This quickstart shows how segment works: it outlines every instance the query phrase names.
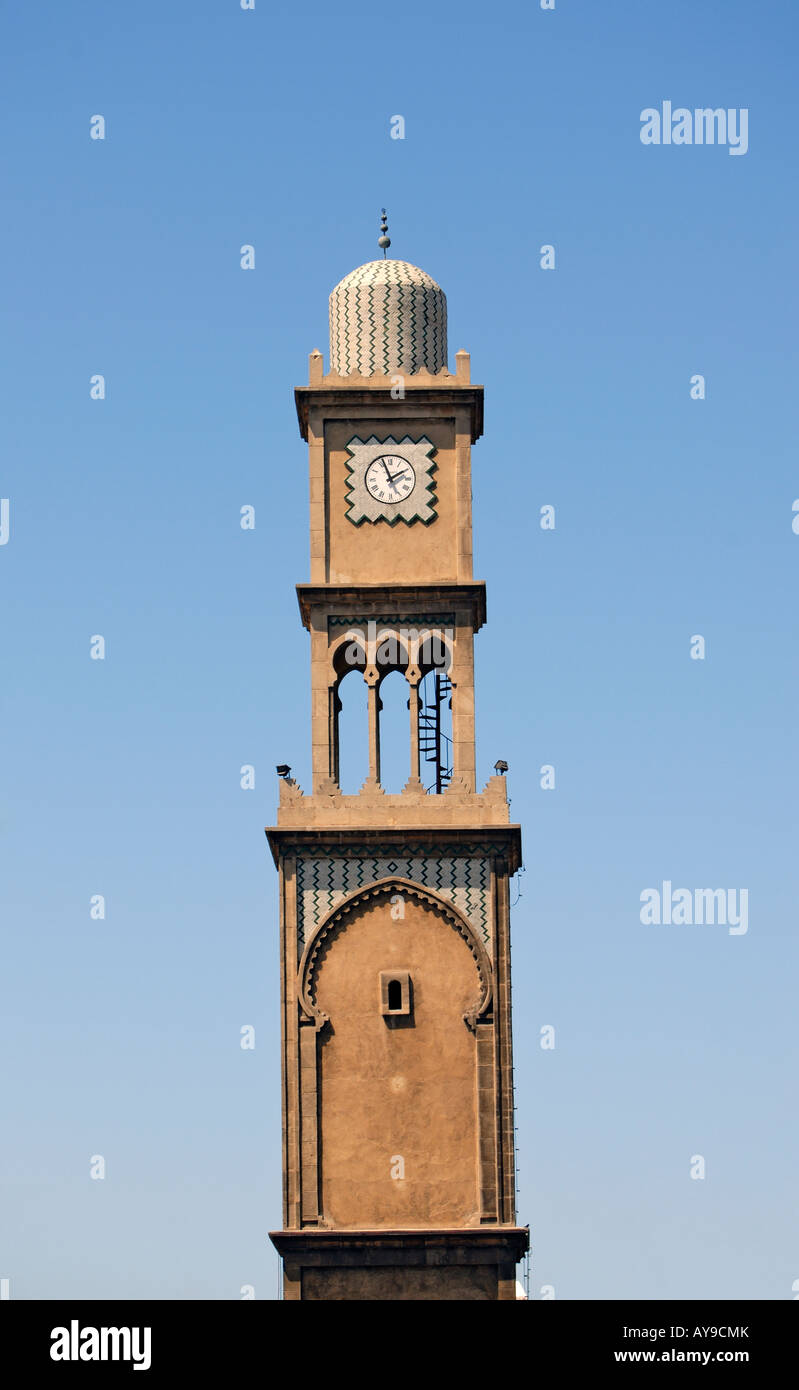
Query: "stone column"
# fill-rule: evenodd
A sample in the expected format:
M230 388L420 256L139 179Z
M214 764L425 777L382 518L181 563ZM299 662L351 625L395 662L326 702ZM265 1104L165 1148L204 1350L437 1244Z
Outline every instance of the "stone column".
M453 689L452 705L453 753L453 785L459 789L474 792L476 779L475 758L475 736L473 630L469 614L458 614L451 677Z
M365 670L364 677L368 690L368 725L369 747L369 774L363 790L379 788L380 782L379 710L380 704L377 686L380 678L380 674L376 666L370 665Z
M418 791L423 791L420 775L419 718L419 688L421 677L421 671L417 665L411 664L404 673L409 687L410 733L410 777L403 790L407 792Z

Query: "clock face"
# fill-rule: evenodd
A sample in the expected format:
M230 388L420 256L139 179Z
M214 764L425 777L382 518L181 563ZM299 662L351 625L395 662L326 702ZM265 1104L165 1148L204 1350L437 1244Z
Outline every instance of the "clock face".
M434 459L435 447L425 435L415 440L407 435L401 438L388 437L381 439L373 435L364 440L355 435L347 444L345 501L347 521L356 526L382 523L388 526L421 524L426 526L437 520L437 510L434 477L437 467Z
M365 472L364 481L368 493L378 502L389 504L396 504L408 498L416 484L416 476L413 468L407 459L397 455L387 454L374 459Z

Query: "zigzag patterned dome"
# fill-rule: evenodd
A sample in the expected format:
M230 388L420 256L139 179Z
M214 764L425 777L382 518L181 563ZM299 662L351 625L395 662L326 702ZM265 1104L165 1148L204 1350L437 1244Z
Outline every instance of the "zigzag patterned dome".
M404 261L381 259L364 264L343 278L330 294L330 370L341 376L401 373L438 372L447 364L447 320L446 297L436 282L422 270Z

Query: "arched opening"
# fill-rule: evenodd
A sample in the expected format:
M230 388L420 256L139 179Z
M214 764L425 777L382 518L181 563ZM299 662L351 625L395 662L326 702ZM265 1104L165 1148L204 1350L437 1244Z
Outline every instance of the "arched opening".
M330 689L330 775L344 794L356 794L370 777L370 765L384 791L395 794L416 783L417 771L422 788L435 794L445 791L453 777L451 642L441 630L409 631L388 626L375 637L355 632L336 648L333 659L337 679Z
M369 774L368 708L368 690L361 670L355 668L348 671L339 682L334 692L337 708L335 725L336 765L338 776L338 785L344 794L356 794L360 789Z
M380 782L385 792L394 793L402 791L410 775L409 692L407 681L401 671L393 670L383 677L378 688L380 728Z
M450 783L452 776L452 687L447 668L442 665L426 670L419 687L419 736L420 778L427 791L434 793L442 793Z

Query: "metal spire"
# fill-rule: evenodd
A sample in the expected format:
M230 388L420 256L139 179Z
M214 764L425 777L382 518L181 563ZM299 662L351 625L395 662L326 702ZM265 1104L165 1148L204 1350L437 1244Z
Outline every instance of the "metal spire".
M391 240L388 234L388 227L385 207L381 211L381 234L378 240L378 244L383 250L384 260L386 257L386 250L391 244Z

